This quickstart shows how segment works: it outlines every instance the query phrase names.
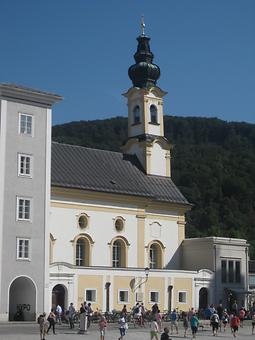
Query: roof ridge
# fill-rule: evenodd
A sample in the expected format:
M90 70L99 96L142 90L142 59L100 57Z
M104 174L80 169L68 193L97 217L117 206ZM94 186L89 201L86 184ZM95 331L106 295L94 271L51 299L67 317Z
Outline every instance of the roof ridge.
M123 153L121 152L109 150L101 149L94 148L80 145L64 143L53 141L52 140L52 145L53 143L56 144L63 145L67 146L80 148L85 149L93 150L97 151L110 153L121 154L123 155Z

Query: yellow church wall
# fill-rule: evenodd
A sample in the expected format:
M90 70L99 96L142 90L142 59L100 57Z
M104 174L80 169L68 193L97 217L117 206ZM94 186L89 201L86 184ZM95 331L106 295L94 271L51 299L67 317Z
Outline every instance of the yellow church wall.
M192 308L192 278L174 278L173 285L174 289L173 293L172 308L178 308L179 311L188 311L191 306ZM183 303L179 302L179 292L186 292L186 303Z
M150 302L150 292L154 291L159 293L159 300L158 304L160 311L163 311L164 310L165 302L165 292L167 288L165 285L165 278L153 277L149 277L147 282L145 284L145 289L144 304L146 309L151 310L151 308L154 303L155 302Z
M96 302L92 302L92 309L96 311L96 308L101 309L103 305L103 276L95 275L79 275L78 278L78 295L77 308L79 308L82 302L86 301L85 290L88 289L96 289L97 293L97 298Z
M134 278L131 276L124 276L126 277L120 276L115 276L113 279L111 294L113 294L113 308L117 310L122 310L122 309L125 303L126 306L128 311L133 307L136 302L135 301L135 293L133 293L130 287L130 281ZM119 302L118 300L119 294L119 290L127 290L129 298L128 302Z

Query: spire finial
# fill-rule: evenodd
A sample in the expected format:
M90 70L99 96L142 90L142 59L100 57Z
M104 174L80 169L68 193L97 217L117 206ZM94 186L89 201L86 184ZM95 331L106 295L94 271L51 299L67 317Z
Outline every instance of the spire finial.
M144 15L142 15L141 20L141 35L145 35L145 26L144 19Z

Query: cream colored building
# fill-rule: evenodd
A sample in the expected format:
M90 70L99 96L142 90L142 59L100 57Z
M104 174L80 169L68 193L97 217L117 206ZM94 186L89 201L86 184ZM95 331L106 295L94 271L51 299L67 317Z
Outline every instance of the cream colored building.
M133 85L124 95L127 99L128 109L128 138L120 153L51 142L51 109L53 104L62 98L56 95L11 84L0 84L0 245L0 320L35 320L37 314L59 304L66 309L72 301L77 309L83 301L91 302L94 309L109 311L113 309L121 310L125 303L128 309L141 300L149 310L157 302L161 311L176 308L180 310L203 307L221 298L220 291L224 289L230 294L239 293L238 298L246 296L247 284L246 272L248 257L248 245L245 240L210 238L189 240L185 239L185 213L192 207L171 180L171 146L164 136L163 113L163 97L167 94L156 85L161 70L152 62L153 58L147 35L142 34L137 38L138 45L134 64L128 69Z
M137 38L138 44L135 59L136 63L129 68L129 75L134 85L123 95L127 98L128 110L128 139L120 153L55 143L52 143L50 235L50 289L53 293L49 300L49 305L59 303L66 308L71 301L78 308L83 301L91 302L93 307L104 311L114 309L121 310L125 303L129 309L138 301L143 301L148 310L156 302L162 311L174 308L186 310L192 307L198 308L199 300L199 289L204 288L208 290L213 279L213 272L203 268L192 270L181 270L181 245L185 237L185 214L191 207L171 179L170 161L171 146L164 136L163 113L163 97L166 93L156 86L160 73L159 67L152 63L153 55L150 50L149 38L142 34ZM147 281L144 270L147 266L150 270Z

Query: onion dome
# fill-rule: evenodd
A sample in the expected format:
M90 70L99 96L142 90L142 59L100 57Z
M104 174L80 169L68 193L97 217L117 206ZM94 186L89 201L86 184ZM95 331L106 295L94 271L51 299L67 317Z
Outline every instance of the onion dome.
M138 43L137 51L134 55L134 60L135 58L136 63L129 68L128 73L129 77L132 81L135 87L144 88L149 88L155 86L157 81L160 76L160 69L157 65L152 63L154 55L150 50L150 46L149 44L150 38L142 33L137 39Z

